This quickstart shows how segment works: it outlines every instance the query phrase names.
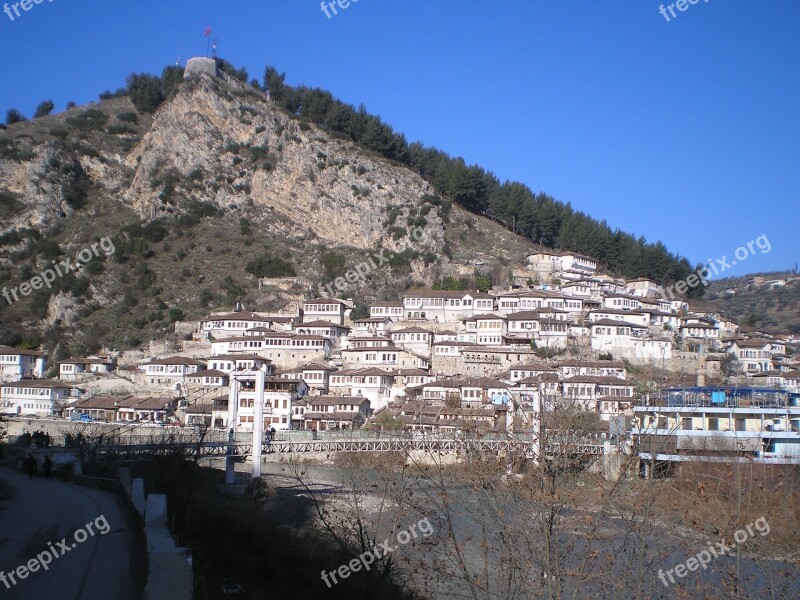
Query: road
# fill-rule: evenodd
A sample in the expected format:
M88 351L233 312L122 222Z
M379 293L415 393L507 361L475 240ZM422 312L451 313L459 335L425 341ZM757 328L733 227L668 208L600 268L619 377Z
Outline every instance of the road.
M5 575L5 583L0 576L0 600L51 598L83 600L103 600L109 598L132 600L140 597L142 582L134 580L141 569L134 568L134 531L127 515L114 494L69 483L38 477L32 479L12 469L2 468L0 472L0 569ZM50 561L46 571L37 561L36 572L21 572L25 579L20 579L17 567L26 565L38 555L42 556L42 562Z

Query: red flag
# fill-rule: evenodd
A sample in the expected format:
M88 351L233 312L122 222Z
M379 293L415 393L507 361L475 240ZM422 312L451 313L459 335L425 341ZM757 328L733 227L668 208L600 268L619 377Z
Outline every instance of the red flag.
M212 30L211 26L208 26L205 30L204 32L204 36L207 37L211 34Z

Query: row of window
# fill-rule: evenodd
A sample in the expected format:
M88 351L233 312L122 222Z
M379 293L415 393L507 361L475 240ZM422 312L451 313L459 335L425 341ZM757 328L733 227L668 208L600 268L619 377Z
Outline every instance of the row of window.
M630 328L626 327L595 327L594 330L596 335L630 335Z
M34 363L36 362L36 358L27 356L19 355L0 355L0 362L14 363L17 364L25 362Z
M298 340L291 338L268 338L265 340L229 342L229 350L233 350L247 348L260 349L266 346L295 347L322 347L326 340Z
M340 311L340 305L336 304L307 304L303 306L306 313L335 313Z
M380 359L382 363L387 364L393 364L397 362L398 353L382 353ZM364 362L376 362L378 359L378 353L364 353Z
M51 393L51 389L45 388L5 388L3 395L40 396L49 396ZM66 397L66 390L54 390L57 396Z
M415 333L409 334L393 334L392 337L395 341L401 342L412 342L416 341L423 342L427 342L429 338L429 334Z
M267 428L271 425L280 424L288 424L288 417L283 416L281 417L264 417L263 423L265 428ZM246 424L254 424L254 416L239 416L239 423L243 425Z
M265 408L270 408L281 409L279 408L288 409L289 407L287 399L280 400L276 399L274 402L275 406L273 406L273 401L269 400L265 400ZM255 408L254 399L248 398L240 398L240 407L245 408Z
M333 376L331 376L331 386L357 384L361 384L374 385L379 383L386 385L389 383L388 378L370 377Z
M190 366L178 365L146 365L146 373L151 374L159 373L170 374L187 374L195 372L199 370L199 366L195 365Z

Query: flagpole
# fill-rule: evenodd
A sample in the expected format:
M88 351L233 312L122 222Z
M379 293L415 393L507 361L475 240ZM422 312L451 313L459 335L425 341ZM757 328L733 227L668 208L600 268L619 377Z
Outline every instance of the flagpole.
M211 36L212 30L211 26L209 26L204 30L204 35L207 39L207 46L206 57L209 57L210 48L211 40Z

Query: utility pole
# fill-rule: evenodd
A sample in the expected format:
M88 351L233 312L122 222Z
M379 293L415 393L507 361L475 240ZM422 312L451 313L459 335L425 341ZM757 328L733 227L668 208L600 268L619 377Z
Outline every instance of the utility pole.
M253 427L253 432L251 456L252 464L252 479L261 478L261 469L263 434L264 427L265 375L263 368L253 367L256 370L254 407L255 411Z
M542 423L541 418L542 414L541 407L542 407L541 398L543 392L540 384L538 392L531 395L530 398L532 406L532 439L531 443L532 461L535 467L539 465L541 454L541 443ZM546 387L546 382L543 383Z

